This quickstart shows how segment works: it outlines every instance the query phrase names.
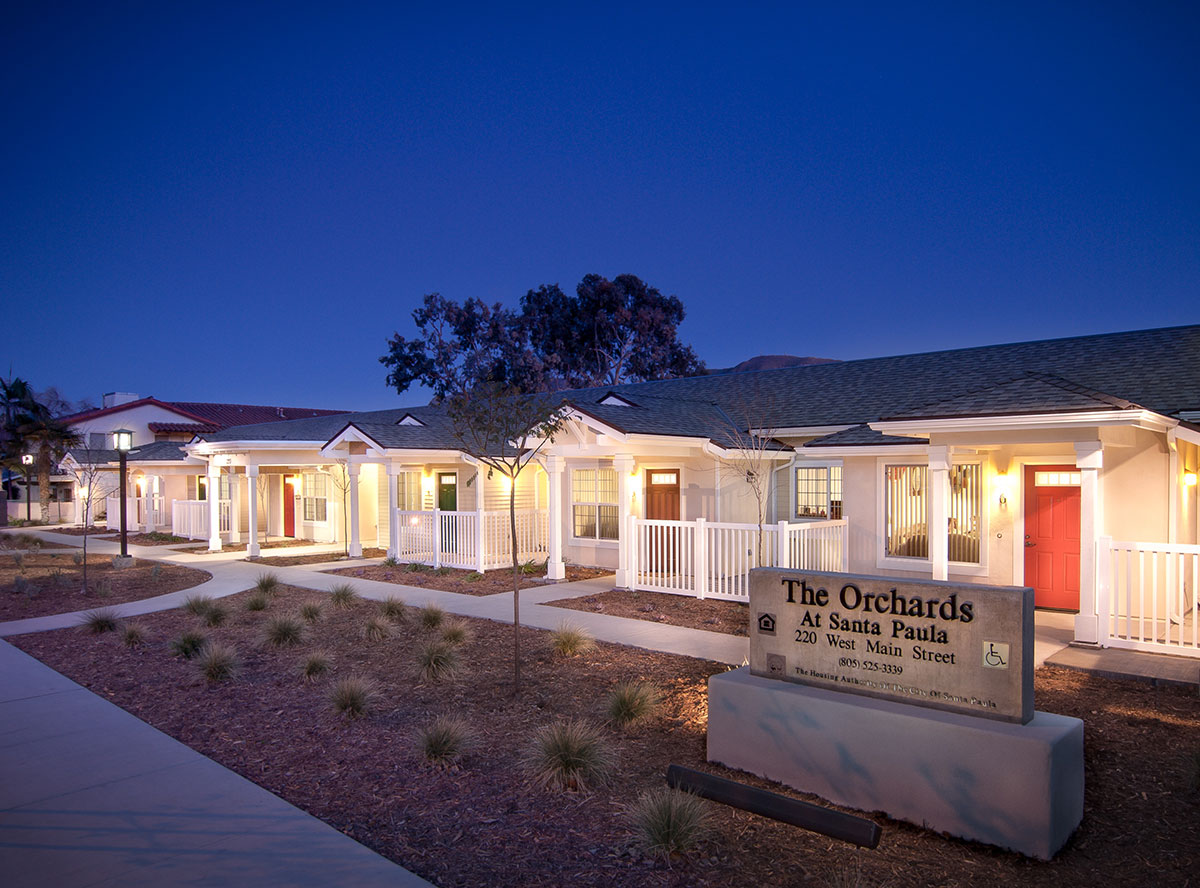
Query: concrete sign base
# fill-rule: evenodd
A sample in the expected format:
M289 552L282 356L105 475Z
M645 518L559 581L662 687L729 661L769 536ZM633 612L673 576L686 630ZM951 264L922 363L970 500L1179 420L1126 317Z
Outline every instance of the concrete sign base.
M745 667L709 679L708 759L862 811L879 811L927 828L1017 851L1028 856L1050 860L1081 822L1084 796L1083 725L1081 720L1037 711L1030 722L1022 725L852 695L755 676Z

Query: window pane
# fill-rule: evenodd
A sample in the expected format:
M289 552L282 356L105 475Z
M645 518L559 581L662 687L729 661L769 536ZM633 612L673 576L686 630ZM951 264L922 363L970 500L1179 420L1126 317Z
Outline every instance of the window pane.
M574 505L573 509L574 525L574 536L579 537L589 537L594 538L596 534L596 505Z
M603 505L599 507L599 539L614 540L618 539L619 531L618 506L614 506Z
M922 558L928 558L927 513L926 509L927 467L922 465L910 466L886 466L885 471L885 532L886 554L890 556Z
M796 516L802 518L829 518L829 469L825 467L803 467L796 470L796 479L797 501Z
M832 519L841 519L843 516L842 499L842 482L843 470L842 466L834 466L830 468L830 513L829 517Z
M572 490L573 502L595 502L596 497L595 476L595 470L583 469L573 469Z
M313 520L320 522L326 521L326 500L323 498L318 498L314 500L315 506L315 517Z
M618 484L616 470L609 468L600 468L597 473L597 494L596 499L599 503L616 505L618 501Z
M952 466L949 471L950 491L948 526L948 556L950 561L974 563L979 563L981 542L980 517L982 500L981 485L981 466L976 464Z

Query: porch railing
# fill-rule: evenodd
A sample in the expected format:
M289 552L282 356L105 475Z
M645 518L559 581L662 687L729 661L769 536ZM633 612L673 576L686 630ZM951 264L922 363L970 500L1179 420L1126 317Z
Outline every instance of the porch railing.
M1200 545L1127 542L1114 542L1111 538L1101 537L1099 549L1099 581L1097 603L1100 625L1100 643L1108 646L1170 654L1200 657Z
M190 539L200 539L207 540L209 536L209 502L204 500L189 501L183 500L174 500L172 508L172 531L174 535ZM219 505L219 532L226 535L230 529L231 504L229 500L220 500Z
M716 523L700 519L691 522L644 519L634 517L629 519L628 532L629 583L632 588L678 594L748 601L749 573L756 566L841 571L847 570L846 520L765 525L761 529L755 524Z
M126 531L139 532L148 527L147 517L152 518L155 529L170 529L165 520L164 499L161 494L126 498ZM111 496L106 498L106 508L110 529L119 529L120 497ZM153 510L148 516L147 509Z
M419 511L397 510L395 514L396 538L389 554L400 561L483 571L512 565L512 543L509 513L505 510L483 512L465 511ZM516 513L518 561L544 559L548 551L548 510L521 510Z

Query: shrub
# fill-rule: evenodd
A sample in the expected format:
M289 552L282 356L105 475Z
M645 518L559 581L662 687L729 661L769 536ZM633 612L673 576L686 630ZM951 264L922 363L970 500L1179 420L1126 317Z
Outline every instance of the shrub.
M400 599L394 596L387 596L380 604L380 611L382 616L393 622L401 624L407 622L407 608Z
M278 577L275 573L267 572L259 575L256 581L255 590L265 595L273 595L277 593L280 582Z
M456 646L464 644L473 638L473 632L465 621L456 619L446 620L442 627L441 635L442 640L447 644Z
M445 610L432 603L428 603L419 609L418 614L419 621L422 627L426 629L433 630L438 629L442 624L446 616Z
M152 579L157 580L161 577L162 569L162 564L154 564L151 569L150 574Z
M523 575L532 576L541 576L545 571L545 562L538 562L534 560L530 560L520 565L520 571Z
M130 648L136 647L144 643L147 637L148 633L146 629L142 624L136 623L128 623L124 628L122 634L122 640L125 645Z
M476 582L484 577L484 574L476 571L472 571L464 576L463 581L472 583Z
M215 683L227 680L235 674L238 666L237 652L234 648L215 642L210 642L204 646L198 655L197 664L201 672L209 682Z
M256 590L249 595L245 601L245 606L248 611L259 612L266 610L269 606L270 598L268 594Z
M320 604L316 602L305 602L300 607L299 612L301 617L307 622L311 624L317 622L321 617L322 613L322 609Z
M39 594L39 590L36 584L24 576L18 575L14 578L13 588L14 594L23 595L32 600Z
M400 562L393 556L389 556L383 560L383 566L390 568L395 568L399 566Z
M24 558L24 554L21 552L14 552L11 556L15 565L19 570L23 570Z
M72 559L73 563L77 566L81 566L84 560L82 552L77 552L72 554Z
M265 636L267 642L276 647L285 647L298 645L304 639L305 631L303 623L296 618L285 616L278 616L271 619L267 624Z
M555 789L581 790L606 782L615 769L616 761L614 752L602 734L595 726L581 720L563 720L543 727L535 733L527 758L527 765L534 779L541 785Z
M306 681L313 681L325 675L331 670L332 666L330 657L322 651L314 651L307 657L302 665L301 674Z
M444 576L448 575L452 572L451 568L444 566L439 566L433 570L434 575L439 576Z
M611 692L608 699L608 718L615 726L624 727L645 718L653 712L662 701L662 693L658 687L650 683L638 681L626 681L618 684Z
M669 857L673 855L683 854L695 847L707 830L709 814L703 801L697 795L670 788L656 788L643 793L632 807L630 813L639 843L649 852Z
M197 631L189 631L184 633L177 639L169 643L173 653L186 659L193 659L207 644L208 638L204 633Z
M589 634L580 628L563 622L559 627L550 633L550 642L553 652L562 657L574 657L595 647L595 642Z
M418 671L421 678L430 681L439 681L453 676L459 668L459 659L457 651L454 647L438 639L424 642L417 650Z
M346 608L351 606L359 599L359 595L352 585L348 583L340 583L333 586L330 590L330 598L335 607Z
M112 608L103 608L85 613L80 624L91 634L96 635L116 630L120 624L120 619L117 611Z
M212 602L208 608L200 615L203 622L206 626L215 628L221 625L225 622L227 616L227 612L224 606L216 602Z
M363 632L363 636L366 640L375 642L385 640L391 636L392 632L392 625L385 617L379 616L368 618L364 626Z
M349 676L336 682L330 690L330 701L335 711L348 717L361 717L367 715L377 702L378 696L377 686L371 680L357 676Z
M186 597L183 605L185 610L194 615L202 618L208 610L214 605L213 599L207 595L197 594Z
M410 562L406 568L407 571L415 573L419 573L426 572L430 570L429 566L419 562Z
M418 731L418 744L425 758L435 764L446 766L455 762L468 750L472 742L472 733L469 725L464 719L448 716L439 716L432 722Z
M110 577L104 575L100 580L97 586L97 595L104 598L111 597L112 593L112 582Z

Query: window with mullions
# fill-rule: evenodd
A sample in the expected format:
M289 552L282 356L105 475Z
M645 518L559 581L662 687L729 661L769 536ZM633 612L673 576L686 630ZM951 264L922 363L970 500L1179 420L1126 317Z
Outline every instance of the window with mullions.
M891 465L885 467L884 484L885 551L888 556L927 559L929 555L928 508L928 467L924 465ZM947 521L948 561L980 564L981 544L982 469L978 464L952 465L948 474L950 486Z
M421 473L417 471L406 471L396 474L397 494L397 508L404 511L422 511Z
M612 467L573 468L571 491L573 530L574 537L584 539L617 540L619 535L618 485L616 472Z
M796 468L796 517L800 519L839 519L843 518L842 501L842 466L812 466Z
M302 512L304 521L313 522L323 522L327 520L327 476L319 473L304 473L302 477Z
M219 475L219 501L227 501L231 499L231 476L226 474ZM197 499L203 501L207 500L208 484L208 478L205 474L197 477Z

